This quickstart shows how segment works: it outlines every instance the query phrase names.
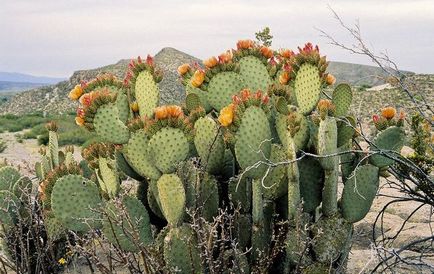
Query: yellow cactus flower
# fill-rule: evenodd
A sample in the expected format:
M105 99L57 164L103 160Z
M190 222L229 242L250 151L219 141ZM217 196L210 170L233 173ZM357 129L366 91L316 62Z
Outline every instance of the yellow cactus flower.
M285 85L288 83L290 76L289 78L289 73L285 71L286 72L281 73L279 77L279 80L280 84Z
M326 79L326 83L327 85L331 85L335 84L336 80L336 79L333 75L329 73L329 75L328 73Z
M61 257L58 261L59 264L61 265L65 265L67 263L66 259L62 258Z
M154 112L155 114L155 118L158 119L158 120L167 118L168 114L167 107L165 106L161 106L156 108L155 108Z
M389 120L393 118L396 114L396 109L392 107L387 107L383 109L382 108L381 114L383 117Z
M218 63L218 62L217 58L213 56L214 57L212 57L208 59L203 61L203 63L207 68L211 68L215 67Z
M187 64L184 64L178 67L178 72L181 76L187 73L190 69L190 65L186 63Z
M70 94L69 92L69 97L70 99L75 101L79 99L83 93L83 88L82 90L81 85L76 85L73 90L71 90Z
M231 104L221 109L220 114L218 118L218 120L222 126L226 127L232 124L234 116L234 106L235 105Z

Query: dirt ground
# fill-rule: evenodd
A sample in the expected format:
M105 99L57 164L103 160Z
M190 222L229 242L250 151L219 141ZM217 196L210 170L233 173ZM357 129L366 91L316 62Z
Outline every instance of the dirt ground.
M355 224L354 242L349 260L347 273L368 273L376 263L375 253L372 238L372 228L378 213L391 199L378 196L374 201L373 205L369 214L361 221ZM0 138L6 141L8 145L7 149L0 155L0 159L5 158L8 162L20 167L23 173L29 175L33 174L33 169L35 162L39 160L38 147L36 140L26 140L22 143L18 143L13 133L1 133ZM433 213L432 209L428 207L424 207L411 217L398 238L394 242L393 247L398 249L411 241L432 235L434 224L432 217ZM383 223L383 228L386 234L390 236L399 229L404 220L419 204L411 202L392 205L385 213ZM386 182L383 178L381 182L380 194L387 195L399 196L400 194L384 185ZM401 269L396 273L431 273L430 271L410 267ZM67 273L87 273L87 270L82 270L72 269ZM78 150L76 148L75 157L80 158ZM379 237L379 231L376 231L376 237ZM434 258L432 264L434 267Z

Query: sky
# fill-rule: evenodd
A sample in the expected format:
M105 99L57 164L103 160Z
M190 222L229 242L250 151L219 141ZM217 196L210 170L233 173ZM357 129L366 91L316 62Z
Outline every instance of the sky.
M329 44L328 40L322 37L318 29L322 29L340 41L350 45L355 43L332 16L331 6L349 26L359 21L362 35L369 46L377 52L386 52L398 65L400 69L423 73L434 73L434 0L409 0L405 1L367 0L362 1L348 0L312 1L246 0L242 1L230 0L122 0L0 0L0 71L27 73L40 76L69 77L75 70L95 68L140 55L155 54L164 47L172 47L202 59L219 54L225 50L234 47L238 39L254 38L254 33L266 26L270 27L273 37L273 48L295 48L309 41L319 45L322 53L330 60L366 64L372 64L369 58L355 55Z

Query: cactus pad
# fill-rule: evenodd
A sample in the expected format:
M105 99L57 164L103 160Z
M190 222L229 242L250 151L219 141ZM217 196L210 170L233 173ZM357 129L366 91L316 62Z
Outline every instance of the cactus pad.
M287 194L288 183L286 179L286 169L285 165L281 164L271 169L271 170L263 182L265 187L263 190L263 194L265 199L275 200L276 199ZM286 160L286 154L284 149L279 145L273 144L271 148L270 160L274 163L278 163Z
M338 121L337 124L337 131L338 135L337 136L337 147L340 147L347 144L349 140L354 136L355 130L356 122L354 118L350 116L346 117L344 117L342 121Z
M182 219L185 212L185 208L186 200L185 190L183 184L181 180L177 175L173 174L165 174L160 177L157 183L158 190L158 194L161 206L163 213L167 220L172 226L176 226Z
M107 216L103 219L103 230L104 234L111 243L121 248L122 250L130 252L136 252L139 250L139 246L151 244L152 240L151 227L148 213L142 203L134 197L130 196L124 196L122 199L122 205L115 204L114 201L109 202L106 209Z
M404 144L405 140L405 133L403 129L399 127L392 126L379 133L375 138L373 142L375 146L371 147L371 151L386 150L391 150L399 153ZM370 157L370 162L374 165L380 168L388 166L394 163L394 160L384 156L376 154ZM394 156L389 151L388 154Z
M358 167L346 182L343 191L341 204L343 216L348 222L354 223L364 218L369 211L378 189L379 185L379 168L369 164Z
M194 139L195 146L198 153L201 158L201 162L203 166L206 166L206 169L211 173L217 173L221 169L224 160L225 146L222 135L219 133L218 124L212 119L208 117L204 117L197 120L194 127L196 132Z
M268 87L272 82L272 80L265 65L261 60L254 56L247 56L240 59L239 63L240 67L240 74L246 85L246 87L252 90L258 90L267 91Z
M164 239L164 257L167 264L172 270L171 272L181 273L182 274L199 273L203 273L201 266L199 251L197 245L197 241L195 237L194 231L187 225L182 226L177 228L171 228ZM173 270L178 269L178 272Z
M303 200L303 211L310 213L314 212L317 207L321 204L322 198L322 191L324 184L324 172L318 160L314 158L310 157L305 157L298 162L300 185L300 193Z
M118 195L120 188L120 181L118 173L116 169L116 164L114 167L110 167L109 164L109 160L106 158L101 157L98 161L99 167L99 172L101 176L98 176L100 184L101 189L106 193L108 194L110 198L116 197Z
M235 151L238 162L242 169L248 168L261 161L266 160L262 157L269 157L271 150L271 134L269 122L266 114L260 107L252 106L245 110L243 115L241 124L237 132L236 137ZM254 168L245 174L247 177L254 178L259 178L264 175L266 169L266 165L261 165L256 168Z
M219 111L224 107L231 103L231 97L239 92L245 86L241 77L237 73L230 71L226 71L215 75L210 81L208 88L208 92L207 97L209 102L212 107Z
M319 75L319 71L317 67L308 63L303 63L297 72L294 85L295 93L299 109L302 114L309 114L315 107L320 98L321 90L321 80Z
M159 178L161 175L160 171L158 170L152 162L147 153L148 149L148 139L143 130L140 130L133 133L132 134L130 139L124 147L124 155L127 160L133 169L139 174L144 177L147 177L155 180Z
M333 92L332 99L332 101L336 108L335 113L336 116L346 116L350 107L352 100L352 90L351 88L348 84L342 83L338 85L337 85Z
M106 104L99 107L93 121L96 133L103 139L108 142L119 144L124 144L128 142L129 137L129 133L128 129L125 125L119 118L119 112L116 106L112 103Z
M52 209L54 214L62 223L68 229L76 231L87 231L91 228L95 228L99 227L100 215L95 211L99 208L101 200L99 194L98 187L91 181L79 175L67 175L57 180L52 192L51 199Z
M303 149L307 144L309 142L310 132L307 118L299 113L296 113L298 119L300 119L300 128L296 133L293 138L294 144L297 151ZM276 130L283 147L287 147L287 115L277 114L275 124Z
M195 101L198 99L197 103L205 109L206 113L207 112L211 111L212 108L208 101L207 96L207 92L204 91L198 88L193 87L189 82L186 88L186 92L187 96L186 99L187 109L192 110L190 105L189 103L191 99L189 99L189 97L190 93L195 100Z
M9 166L5 166L5 167L0 168L0 191L3 190L9 190L11 191L16 181L20 179L21 175L15 168Z
M158 86L154 79L152 74L145 70L138 75L136 79L134 91L135 91L135 95L139 108L139 112L141 116L146 116L151 117L153 113L155 107L157 107L159 103L160 95Z
M19 211L20 206L20 202L16 196L11 192L6 190L0 190L0 224L4 226L7 229L13 226L17 219L18 209Z
M334 118L326 117L326 119L321 121L318 131L318 154L322 156L326 156L337 152L337 126L336 122ZM333 156L329 157L320 158L320 162L324 169L331 170L335 168L337 156Z
M163 173L170 173L175 171L177 166L181 161L185 160L189 153L190 147L189 143L185 135L182 130L175 128L171 128L167 127L163 128L153 135L149 142L147 150L148 151L149 159L153 159L157 168Z

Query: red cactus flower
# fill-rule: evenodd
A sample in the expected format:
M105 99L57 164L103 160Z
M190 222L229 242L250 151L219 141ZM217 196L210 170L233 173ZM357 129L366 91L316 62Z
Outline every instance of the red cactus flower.
M241 94L241 97L243 101L247 101L249 99L250 95L250 91L247 89L243 89L240 94Z
M78 109L77 107L76 115L77 113L77 117L82 117L83 118L85 113L83 108L79 107Z
M269 101L269 96L268 95L264 95L262 98L262 102L263 104L267 104Z
M243 103L242 102L242 101L237 95L233 95L232 97L232 101L235 105Z
M128 66L130 69L134 69L136 64L135 63L133 59L132 59L128 65Z
M378 115L374 115L373 114L372 119L374 123L378 123L379 119L379 116Z
M262 96L262 92L258 90L254 95L254 98L258 100L261 100Z
M140 64L143 62L140 56L137 57L137 62Z
M269 64L273 66L277 64L276 57L275 58L274 56L270 58L269 63Z

